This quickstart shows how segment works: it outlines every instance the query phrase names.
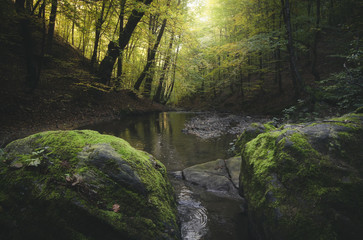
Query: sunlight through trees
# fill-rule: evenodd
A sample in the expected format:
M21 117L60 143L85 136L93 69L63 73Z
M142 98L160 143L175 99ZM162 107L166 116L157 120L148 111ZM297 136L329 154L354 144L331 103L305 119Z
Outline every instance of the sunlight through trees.
M351 0L312 1L280 0L267 1L263 0L98 0L94 1L60 0L47 1L17 0L18 9L24 7L30 15L35 15L48 21L47 49L51 52L51 44L54 30L68 43L81 51L86 58L90 59L90 66L99 78L95 81L111 86L115 89L133 89L142 95L161 103L184 101L197 97L202 101L222 98L227 99L231 97L240 102L262 97L267 94L284 95L296 99L303 95L311 95L311 87L321 79L322 65L328 55L346 55L350 47L344 46L334 52L333 48L322 51L320 49L326 41L324 37L335 31L339 31L347 36L347 42L359 37L361 17L358 10L362 7L361 3Z

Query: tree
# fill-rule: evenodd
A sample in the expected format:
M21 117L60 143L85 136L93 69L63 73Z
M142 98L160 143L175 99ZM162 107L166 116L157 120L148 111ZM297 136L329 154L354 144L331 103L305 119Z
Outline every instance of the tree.
M34 55L34 44L33 39L30 28L30 20L29 18L25 16L25 17L21 19L20 23L21 27L21 31L23 38L24 43L25 55L27 73L26 78L26 82L30 91L32 91L38 86L39 80L39 67Z
M102 0L102 5L100 14L96 22L95 29L95 33L94 44L93 53L91 59L91 66L93 67L95 64L97 57L97 52L100 38L102 26L106 19L111 8L112 2L110 3L106 12L106 14L104 14L107 0Z
M130 39L137 25L140 21L143 16L144 16L146 9L138 7L133 9L129 17L125 27L120 34L119 41L119 47L111 41L108 45L108 50L106 55L102 61L99 68L98 75L100 83L107 84L110 82L111 76L116 60L129 42ZM145 6L149 6L153 0L144 0L143 3ZM137 1L142 2L141 0Z
M148 59L143 71L142 72L139 77L134 86L134 89L138 91L145 77L149 77L149 79L145 84L145 92L148 96L150 94L152 77L150 75L149 71L152 66L154 62L158 47L160 43L162 37L165 30L166 25L167 21L168 20L164 19L161 27L159 32L155 43L148 56ZM150 79L151 77L151 81Z
M120 5L119 24L119 45L123 44L122 43L122 34L124 30L124 24L125 12L125 8L126 0L120 0ZM123 60L124 52L123 50L120 50L118 61L117 76L118 78L115 85L116 89L121 85L122 79L123 66L122 64Z
M312 49L312 53L313 57L312 62L312 74L314 75L316 83L320 81L320 75L317 69L317 60L318 56L317 49L318 42L320 38L320 24L321 6L321 2L322 1L318 0L316 2L316 20L315 31Z
M165 60L164 63L161 75L159 79L158 87L154 96L153 99L156 102L163 102L164 98L164 96L162 95L164 91L163 87L165 79L169 69L169 67L171 60L171 52L173 47L174 39L174 33L172 33L169 44L167 55Z
M48 30L47 47L48 51L51 51L53 41L55 25L57 12L58 2L58 0L52 0L51 13L50 12L49 23Z
M160 28L157 38L152 48L148 53L148 57L147 62L143 70L135 84L134 87L135 90L139 90L140 86L145 78L144 96L149 97L151 93L151 89L153 78L153 71L152 67L154 64L155 59L158 48L160 44L161 39L163 36L166 26L167 22L167 18L165 17ZM170 5L170 0L168 0L167 5L165 6L169 7Z
M300 95L301 92L304 88L304 84L302 79L298 70L295 51L294 44L292 36L291 17L290 12L290 5L289 0L281 0L281 4L282 8L284 23L285 23L287 39L288 39L287 43L287 47L289 55L290 68L295 92L295 98L297 99Z

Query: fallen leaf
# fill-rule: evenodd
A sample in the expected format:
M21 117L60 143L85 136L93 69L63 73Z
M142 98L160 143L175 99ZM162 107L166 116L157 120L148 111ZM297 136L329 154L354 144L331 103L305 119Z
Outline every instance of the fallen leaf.
M67 182L71 182L72 180L71 176L67 174L66 176L66 180Z
M76 173L73 177L73 179L77 180L71 184L73 185L71 186L74 186L82 182L83 178L83 177L77 174Z
M115 213L118 212L119 212L120 209L120 205L118 204L114 204L112 208Z
M14 168L18 169L23 167L23 164L19 162L15 162L17 163L13 163L9 166L12 168Z

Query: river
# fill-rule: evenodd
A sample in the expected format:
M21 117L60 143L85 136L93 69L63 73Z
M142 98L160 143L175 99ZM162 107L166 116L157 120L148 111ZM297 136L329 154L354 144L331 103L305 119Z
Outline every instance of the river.
M206 191L197 186L185 182L181 177L180 171L187 167L197 164L215 160L220 158L224 159L229 157L228 149L230 148L232 140L237 136L231 134L221 135L217 137L205 139L192 134L187 134L184 129L186 124L193 118L198 117L199 113L171 112L163 112L144 115L128 116L121 119L84 127L81 129L90 129L99 131L100 133L109 134L122 138L129 142L136 149L143 150L150 153L162 162L166 167L169 173L169 177L175 189L178 201L178 208L181 225L181 232L183 240L202 240L206 239L211 240L248 240L247 217L241 211L241 201L237 199L227 198L219 196L214 193Z

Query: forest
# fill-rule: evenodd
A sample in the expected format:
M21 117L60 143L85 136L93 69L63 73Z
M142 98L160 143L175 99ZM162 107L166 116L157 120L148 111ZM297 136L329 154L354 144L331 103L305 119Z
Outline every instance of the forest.
M363 127L363 1L359 0L0 0L0 239L181 239L185 240L214 239L240 239L251 240L280 239L359 239L363 233L363 191L362 159Z
M89 86L97 86L107 91L130 90L138 96L159 103L183 108L208 109L224 109L236 112L275 113L303 101L313 113L320 103L329 104L326 108L353 109L362 105L361 63L362 2L353 0L283 1L244 0L240 1L227 0L185 1L181 0L135 1L104 0L100 1L55 0L49 1L17 0L14 4L7 0L2 2L2 60L7 63L6 51L22 38L24 43L20 54L26 71L21 77L28 91L40 89L49 82L43 74L46 63L55 51L52 47L54 41L60 41L74 49L83 57L84 70L93 75L88 80L74 83ZM78 78L74 72L63 78ZM3 75L3 82L10 81Z

